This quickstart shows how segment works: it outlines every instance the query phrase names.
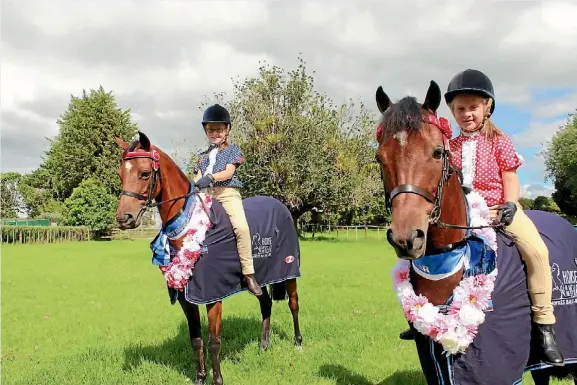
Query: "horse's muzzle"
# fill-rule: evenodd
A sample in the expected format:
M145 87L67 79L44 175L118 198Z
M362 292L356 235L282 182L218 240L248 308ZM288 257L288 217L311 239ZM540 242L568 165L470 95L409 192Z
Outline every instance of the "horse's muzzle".
M414 260L423 256L426 248L426 235L424 231L419 229L409 231L405 237L395 233L390 227L387 231L387 240L394 248L399 259Z
M133 215L129 213L125 213L124 215L118 215L116 216L116 220L120 229L123 230L136 228L138 224Z

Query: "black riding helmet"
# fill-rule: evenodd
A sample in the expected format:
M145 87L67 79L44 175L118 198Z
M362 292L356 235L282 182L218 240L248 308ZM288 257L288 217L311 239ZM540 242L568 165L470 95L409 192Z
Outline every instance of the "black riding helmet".
M231 125L231 121L229 112L226 108L218 104L214 104L206 109L203 115L202 124L203 126L209 122L216 123L223 123Z
M451 80L447 88L447 91L444 96L448 106L457 95L467 93L477 94L483 97L492 99L492 104L490 112L492 114L495 108L495 99L493 86L489 77L479 70L467 69L455 75Z

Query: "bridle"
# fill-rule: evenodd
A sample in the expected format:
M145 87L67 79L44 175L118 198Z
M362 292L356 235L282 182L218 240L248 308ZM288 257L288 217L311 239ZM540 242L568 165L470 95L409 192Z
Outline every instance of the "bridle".
M412 193L418 195L434 205L429 216L428 223L443 229L480 229L490 227L494 228L503 226L500 224L493 224L481 226L463 226L452 224L448 224L440 220L441 214L441 210L443 189L456 169L450 165L449 156L449 145L448 140L450 137L450 127L447 120L443 118L439 118L434 114L430 112L422 118L422 122L434 125L440 130L443 135L443 151L441 159L442 163L442 174L434 194L423 188L412 184L402 184L395 187L392 191L388 192L385 187L385 207L388 214L392 216L392 202L395 197L404 193ZM384 183L384 172L381 166L381 178ZM377 132L377 137L380 142L380 136L382 133Z
M142 194L130 191L122 190L120 194L121 195L132 197L144 202L141 207L136 219L138 219L149 208L153 208L172 201L176 201L180 199L186 198L197 193L196 187L193 188L191 192L166 200L158 202L156 199L160 194L154 195L158 183L161 179L160 166L160 153L154 149L150 151L128 151L123 153L122 160L128 160L140 158L150 159L152 162L152 170L151 181L149 182L147 195L142 195ZM201 198L201 202L204 207L204 202Z

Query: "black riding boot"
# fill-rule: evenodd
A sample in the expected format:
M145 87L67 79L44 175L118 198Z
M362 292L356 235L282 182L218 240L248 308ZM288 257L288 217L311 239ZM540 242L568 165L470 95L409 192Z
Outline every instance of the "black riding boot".
M256 296L258 296L262 295L262 291L259 285L252 274L248 274L244 276L247 283L248 289L250 292Z
M562 354L559 350L556 344L555 338L555 334L553 329L553 325L549 324L536 324L539 337L539 342L542 349L542 353L543 361L549 364L556 366L564 366L564 358Z
M403 340L413 340L416 336L417 331L412 328L410 328L404 331L399 334L399 338Z

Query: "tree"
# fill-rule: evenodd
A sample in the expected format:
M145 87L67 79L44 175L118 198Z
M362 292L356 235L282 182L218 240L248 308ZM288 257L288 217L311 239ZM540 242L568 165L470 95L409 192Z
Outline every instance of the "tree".
M536 210L548 211L550 205L549 198L545 196L537 196L534 201L533 204L533 209Z
M0 218L15 218L22 210L23 206L19 195L18 188L20 182L21 176L19 173L14 172L0 173L1 192L0 195Z
M48 188L52 189L54 197L59 201L63 201L71 195L73 190L84 180L91 177L98 178L108 192L117 195L122 187L116 173L122 151L115 141L114 135L129 141L137 132L136 124L131 123L129 110L122 111L117 105L111 92L105 92L101 86L98 90L91 90L88 94L84 89L81 97L72 96L67 110L63 113L58 121L61 130L58 135L51 143L46 160L42 167L48 174L44 181Z
M117 198L108 193L106 187L99 181L92 177L81 182L79 186L74 189L70 197L65 200L62 214L63 224L69 226L87 226L98 236L108 233L114 224Z
M569 114L568 122L553 136L551 141L547 144L544 152L547 177L554 180L555 191L552 196L561 211L568 215L577 216L577 113Z
M520 197L522 198L519 198L519 203L523 208L525 210L529 210L533 209L534 201L533 199L524 197Z
M355 207L369 199L378 187L378 169L374 159L374 120L362 104L356 106L352 101L337 107L329 98L315 91L313 77L307 73L304 61L299 58L298 68L288 73L276 66L262 65L257 77L247 78L234 84L234 94L232 100L225 104L230 111L233 122L231 137L241 147L246 162L238 169L245 186L243 192L245 196L262 195L273 196L286 204L293 216L295 223L300 216L314 208L327 212L334 212L346 207Z
M29 217L42 217L51 219L57 222L60 217L62 208L62 202L55 199L56 197L52 187L52 178L49 171L42 166L30 173L23 175L19 184L19 192L22 198L24 210Z

